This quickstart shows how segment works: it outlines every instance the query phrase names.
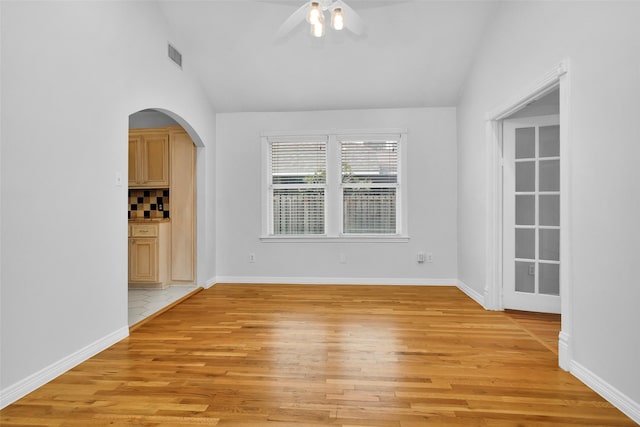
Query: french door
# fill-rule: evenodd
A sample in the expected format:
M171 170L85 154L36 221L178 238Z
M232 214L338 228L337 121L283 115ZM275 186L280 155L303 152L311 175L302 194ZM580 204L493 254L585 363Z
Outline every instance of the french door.
M560 313L560 170L559 117L555 115L538 117L503 120L503 306L507 308L539 312Z

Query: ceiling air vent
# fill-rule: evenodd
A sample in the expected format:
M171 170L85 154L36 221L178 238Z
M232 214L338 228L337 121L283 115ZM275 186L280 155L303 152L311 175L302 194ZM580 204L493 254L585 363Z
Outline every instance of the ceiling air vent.
M168 44L168 57L176 64L181 68L182 68L182 55L175 47L170 44Z

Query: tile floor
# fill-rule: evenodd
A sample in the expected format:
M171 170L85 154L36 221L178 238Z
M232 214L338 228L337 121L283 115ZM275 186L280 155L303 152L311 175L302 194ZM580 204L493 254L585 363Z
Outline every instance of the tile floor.
M132 289L128 290L128 324L130 326L151 315L194 290L197 289L197 286L175 285L171 285L164 289Z

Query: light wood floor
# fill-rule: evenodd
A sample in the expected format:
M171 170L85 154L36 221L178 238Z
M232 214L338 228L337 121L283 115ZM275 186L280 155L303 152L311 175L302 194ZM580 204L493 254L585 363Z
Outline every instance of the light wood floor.
M505 315L521 327L557 356L558 354L558 338L561 328L561 316L557 314L537 313L509 310L504 310Z
M315 426L486 426L633 426L633 422L572 376L557 367L557 356L544 344L545 340L530 333L542 324L524 313L487 312L454 287L237 285L218 285L199 293L133 331L130 337L115 345L0 412L0 425L92 426L96 425L183 426L201 425L258 427ZM542 321L557 328L557 318Z

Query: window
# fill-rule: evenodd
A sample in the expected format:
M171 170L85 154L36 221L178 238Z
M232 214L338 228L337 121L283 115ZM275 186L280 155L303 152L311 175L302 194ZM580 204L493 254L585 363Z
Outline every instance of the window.
M395 239L406 240L405 199L403 195L403 147L407 131L362 132L354 131L342 133L318 133L300 136L276 133L263 135L265 179L263 183L263 239L351 239Z
M326 160L326 140L309 142L281 141L275 141L270 143L271 185L270 191L273 223L272 228L274 235L292 235L325 234L325 226Z
M398 182L398 139L386 140L380 140L348 138L344 140L339 140L341 155L342 180L341 182L343 214L342 230L343 234L358 233L389 234L396 234L396 209L397 201L396 194Z

